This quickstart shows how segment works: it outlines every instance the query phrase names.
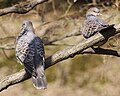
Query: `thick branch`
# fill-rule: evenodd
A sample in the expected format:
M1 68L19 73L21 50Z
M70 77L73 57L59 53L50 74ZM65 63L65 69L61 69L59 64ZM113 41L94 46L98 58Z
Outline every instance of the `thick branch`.
M74 47L67 48L62 51L58 52L57 53L53 55L48 58L47 57L46 64L46 68L47 68L59 62L69 58L72 57L73 57L78 54L85 50L86 49L92 46L98 42L104 40L106 38L108 38L114 35L119 32L120 32L120 30L116 31L116 29L114 29L113 27L102 31L101 35L100 33L98 33L88 39L85 40L76 45L72 46Z
M78 54L79 54L86 49L92 46L96 43L105 39L106 38L110 37L116 34L116 33L120 33L120 29L117 30L117 31L113 28L108 29L110 30L105 30L103 31L103 35L99 34L101 33L96 34L90 38L83 41L78 44L74 45L73 47L67 48L61 51L57 52L51 56L47 58L46 57L45 69L46 69L51 66L57 63L66 59L71 58ZM10 86L23 81L30 78L30 76L23 70L21 71L11 75L4 78L2 78L4 79L0 81L0 91L4 90L4 89L9 87Z
M33 0L31 1L22 3L14 5L14 6L2 9L0 9L0 16L5 15L9 13L16 13L23 14L28 12L34 8L35 6L44 2L47 2L49 0Z

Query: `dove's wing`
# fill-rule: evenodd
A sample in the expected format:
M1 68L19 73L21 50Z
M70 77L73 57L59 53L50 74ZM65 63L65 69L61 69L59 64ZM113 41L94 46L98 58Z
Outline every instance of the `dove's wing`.
M91 37L92 36L97 32L98 32L103 29L108 27L109 26L105 23L102 23L104 22L99 19L88 19L84 21L84 24L83 22L81 29L83 30L81 30L84 37L87 38Z
M39 37L37 37L34 39L35 53L34 59L35 63L34 61L34 67L33 65L34 71L33 71L35 75L36 73L36 77L32 78L34 86L36 86L36 88L41 89L42 87L45 88L47 87L47 81L44 73L44 69L45 65L44 66L45 62L45 58L44 55L45 55L43 42L42 41Z

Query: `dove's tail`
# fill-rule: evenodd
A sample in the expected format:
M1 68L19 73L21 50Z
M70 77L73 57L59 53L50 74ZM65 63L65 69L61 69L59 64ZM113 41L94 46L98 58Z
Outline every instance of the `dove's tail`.
M32 77L33 84L35 88L40 89L46 89L47 87L47 82L44 72L44 67L43 66L39 66L35 71L36 72L32 72L34 73Z

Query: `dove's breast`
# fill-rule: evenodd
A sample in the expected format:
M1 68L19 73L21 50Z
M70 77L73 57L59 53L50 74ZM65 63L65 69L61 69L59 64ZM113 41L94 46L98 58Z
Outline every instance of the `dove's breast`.
M25 62L26 58L26 57L31 51L31 55L33 54L34 55L34 47L32 43L34 39L34 36L25 35L27 36L23 36L18 39L16 46L16 56L18 59L18 61L19 59L21 63ZM31 56L30 57L31 61L33 58L33 56ZM30 50L30 51L29 52L29 50Z

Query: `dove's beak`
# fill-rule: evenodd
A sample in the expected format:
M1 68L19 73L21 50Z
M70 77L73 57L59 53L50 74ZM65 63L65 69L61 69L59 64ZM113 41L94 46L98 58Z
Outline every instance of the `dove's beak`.
M102 16L102 14L100 13L98 13L98 16Z

